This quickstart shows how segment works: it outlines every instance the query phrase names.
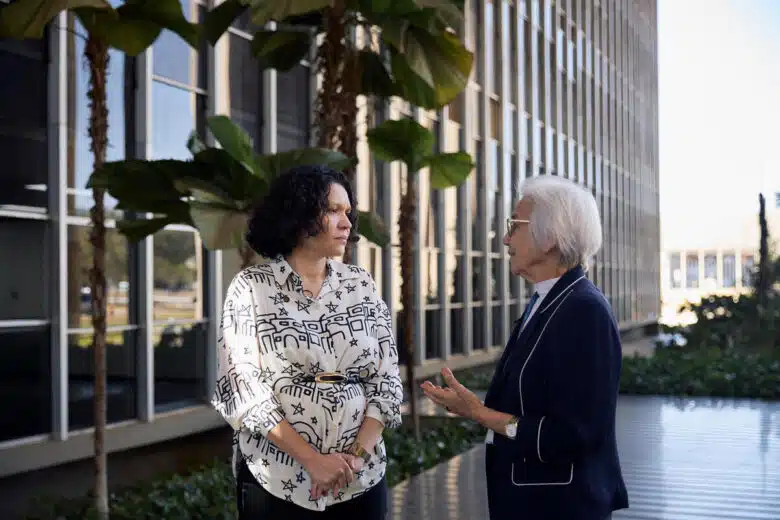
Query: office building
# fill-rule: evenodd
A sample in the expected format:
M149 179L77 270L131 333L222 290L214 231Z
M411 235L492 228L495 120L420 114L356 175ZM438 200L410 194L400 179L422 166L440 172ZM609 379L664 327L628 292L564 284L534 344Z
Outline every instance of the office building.
M436 132L442 151L468 150L476 160L476 171L463 186L432 193L425 171L420 176L415 319L420 347L416 360L422 374L436 370L442 359L455 367L494 360L530 293L524 282L510 276L502 235L522 178L543 174L566 176L592 189L604 219L604 247L588 273L612 303L622 329L632 330L656 323L659 313L659 268L656 2L652 0L480 1L468 2L463 38L477 54L472 80L459 99L440 111L410 113ZM85 188L91 169L87 125L87 77L83 62L83 29L66 15L59 16L42 41L1 42L0 150L4 161L0 183L0 343L4 355L0 417L0 478L90 458L93 379L90 318L88 220L91 195ZM108 377L108 447L112 453L225 426L206 403L214 384L214 346L223 292L239 265L236 253L205 251L195 230L173 226L140 244L130 244L113 228L117 214L109 198L108 269L109 292ZM316 77L307 61L286 72L260 71L251 56L249 27L240 19L215 47L194 51L171 34L163 33L151 50L133 59L112 50L109 67L109 158L189 158L185 143L192 128L203 132L207 114L228 114L251 134L259 151L286 150L311 144L311 107ZM395 229L402 179L400 167L372 163L364 141L359 148L361 163L356 182L361 209L374 209ZM357 252L357 262L371 271L396 317L400 309L398 246L381 249L363 242ZM403 103L379 108L364 102L362 114L403 113ZM202 0L184 0L188 16L196 21L208 7Z

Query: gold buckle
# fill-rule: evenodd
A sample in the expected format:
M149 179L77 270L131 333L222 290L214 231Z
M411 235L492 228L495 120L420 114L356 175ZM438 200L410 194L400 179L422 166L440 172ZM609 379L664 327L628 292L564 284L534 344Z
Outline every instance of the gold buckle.
M346 376L340 373L334 372L323 372L315 375L315 382L318 383L334 384L338 383L342 383L346 380Z

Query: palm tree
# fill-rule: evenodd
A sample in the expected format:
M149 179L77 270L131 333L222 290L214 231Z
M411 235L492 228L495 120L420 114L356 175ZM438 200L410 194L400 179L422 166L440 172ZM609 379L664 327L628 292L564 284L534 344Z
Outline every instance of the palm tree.
M106 0L62 0L58 2L48 2L44 0L19 0L0 9L0 36L18 39L42 38L46 25L63 11L73 12L87 31L84 56L89 75L89 88L88 93L90 114L88 129L95 170L99 169L104 165L108 143L108 111L106 99L106 82L110 47L116 48L132 56L137 55L152 44L163 28L173 30L194 47L199 43L199 32L196 26L189 24L184 17L178 0L157 0L153 3L140 0L129 0L115 10ZM106 334L106 241L104 189L93 189L94 206L90 210L91 225L90 240L93 251L90 273L91 305L93 332L95 387L94 411L95 491L96 509L100 518L108 518L109 514L106 465L107 461L104 443L106 420L106 365L105 356Z

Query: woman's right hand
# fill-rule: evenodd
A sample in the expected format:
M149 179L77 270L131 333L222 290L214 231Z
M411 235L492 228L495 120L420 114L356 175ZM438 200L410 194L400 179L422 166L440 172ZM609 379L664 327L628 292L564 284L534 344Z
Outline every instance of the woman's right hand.
M350 465L350 459L339 453L332 453L330 454L317 454L305 468L312 481L312 497L319 498L327 493L329 489L332 489L335 496L340 489L345 487L354 480L354 476L353 469Z

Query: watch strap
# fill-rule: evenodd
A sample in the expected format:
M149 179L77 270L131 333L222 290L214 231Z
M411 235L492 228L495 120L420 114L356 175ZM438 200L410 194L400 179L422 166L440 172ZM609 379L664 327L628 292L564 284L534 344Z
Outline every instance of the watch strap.
M371 457L369 452L357 441L355 441L350 448L350 453L354 455L363 459L367 463L369 462Z

